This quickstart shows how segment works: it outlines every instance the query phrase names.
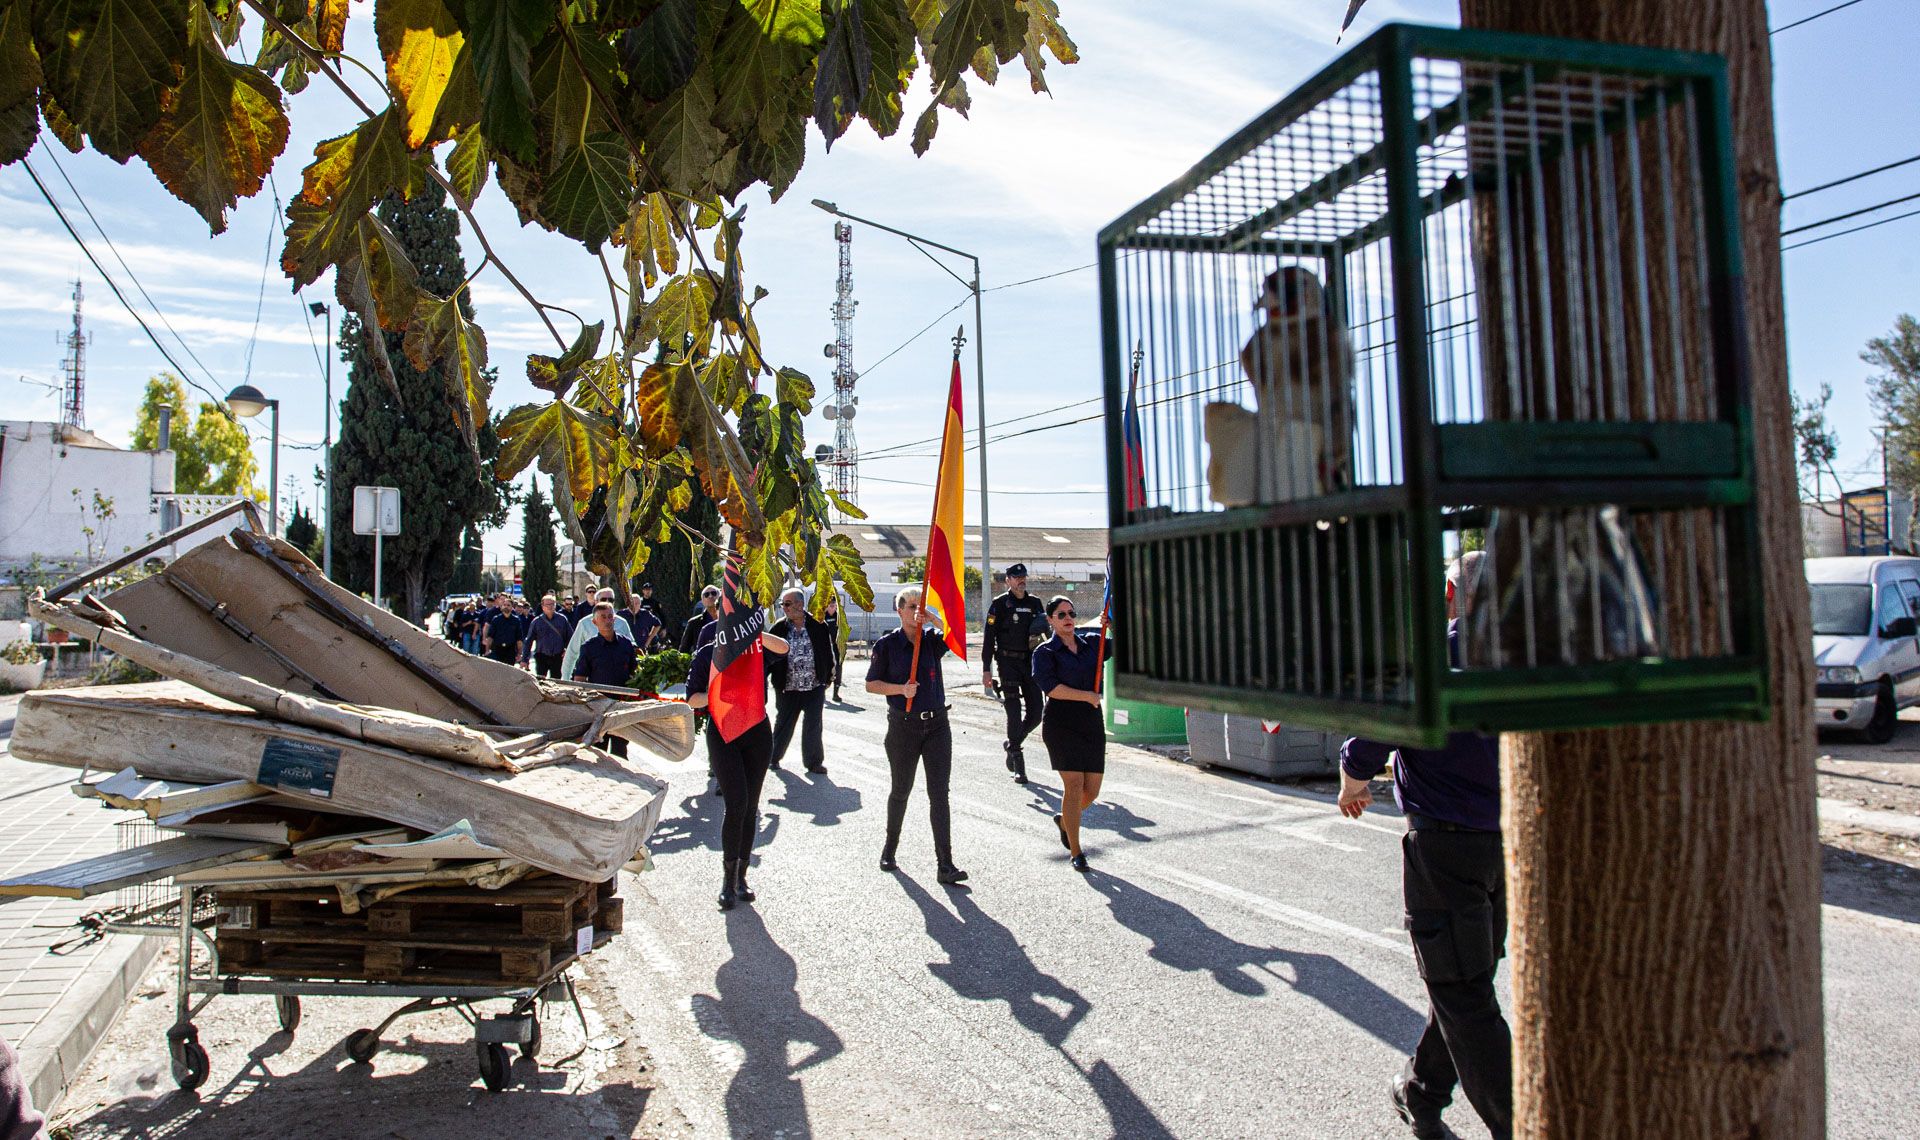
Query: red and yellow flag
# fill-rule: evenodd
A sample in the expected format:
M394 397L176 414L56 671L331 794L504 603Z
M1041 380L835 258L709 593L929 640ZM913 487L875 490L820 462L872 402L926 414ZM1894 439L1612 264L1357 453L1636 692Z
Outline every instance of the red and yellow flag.
M924 603L936 618L951 652L964 662L966 655L963 530L964 444L961 373L957 352L952 367L949 400L945 415L928 548Z

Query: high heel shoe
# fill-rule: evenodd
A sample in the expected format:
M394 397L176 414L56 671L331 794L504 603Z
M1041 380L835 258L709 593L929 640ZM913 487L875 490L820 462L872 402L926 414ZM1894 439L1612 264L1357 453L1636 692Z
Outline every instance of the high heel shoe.
M1088 872L1089 868L1087 857L1084 853L1072 855L1070 859L1070 864L1075 871L1084 873Z
M756 901L756 895L750 888L745 877L750 859L740 859L733 862L734 873L733 880L737 899L741 902L750 904Z
M1052 818L1056 825L1062 846L1071 852L1072 846L1067 832L1064 826L1062 813L1055 813Z

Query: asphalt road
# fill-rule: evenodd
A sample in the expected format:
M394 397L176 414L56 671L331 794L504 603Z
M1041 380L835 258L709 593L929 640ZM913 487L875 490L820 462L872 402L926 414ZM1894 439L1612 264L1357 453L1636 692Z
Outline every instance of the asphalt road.
M1304 788L1195 769L1147 751L1110 747L1106 799L1088 818L1092 874L1071 871L1049 820L1059 793L1036 748L1036 783L1017 788L1001 767L998 706L956 695L955 837L970 890L937 885L922 794L911 807L898 877L877 870L886 788L878 699L852 693L828 714L828 776L799 773L797 752L768 783L754 875L758 904L717 912L719 798L707 796L701 759L667 768L673 785L649 874L625 877L626 933L587 961L587 1028L551 1010L542 1067L518 1060L506 1094L479 1090L467 1024L445 1011L398 1024L370 1066L348 1062L339 1042L393 1003L311 999L298 1034L278 1033L270 1003L258 998L219 999L197 1018L214 1063L200 1097L171 1091L163 1044L172 1005L161 969L83 1072L60 1120L75 1136L326 1137L626 1136L713 1138L1007 1137L1359 1138L1404 1135L1385 1100L1385 1084L1420 1031L1426 1006L1399 921L1399 821L1389 806L1356 823L1335 815L1328 783ZM1846 1140L1911 1136L1920 1101L1912 1076L1920 1038L1920 882L1913 871L1863 853L1828 849L1824 927L1831 1135ZM1487 1135L1462 1100L1448 1115L1462 1137Z
M828 775L798 772L797 750L768 782L754 877L759 903L719 914L718 798L705 796L698 758L678 770L650 872L630 887L628 935L600 962L697 1136L1369 1137L1400 1134L1383 1090L1424 1023L1425 1001L1399 921L1399 820L1389 807L1355 823L1336 816L1328 784L1306 789L1195 769L1147 751L1111 747L1104 802L1088 817L1092 874L1073 873L1050 823L1059 788L1034 748L1040 778L1024 790L1009 781L1000 761L1000 709L978 698L955 696L954 844L970 890L938 886L922 797L910 809L898 877L877 870L887 790L879 699L847 691L850 705L828 708ZM1920 975L1920 904L1873 865L1835 865L1830 875L1849 905L1825 910L1834 1137L1907 1135L1920 1099L1909 1076L1920 1039L1920 1000L1904 980ZM1462 1099L1448 1114L1462 1137L1487 1135Z

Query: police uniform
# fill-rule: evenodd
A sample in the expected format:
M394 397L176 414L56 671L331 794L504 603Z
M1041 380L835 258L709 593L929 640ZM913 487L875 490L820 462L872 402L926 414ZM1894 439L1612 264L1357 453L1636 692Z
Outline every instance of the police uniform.
M1032 593L1017 598L1010 588L992 601L985 620L983 665L990 677L994 662L998 662L1007 727L1006 762L1016 781L1024 784L1026 780L1022 743L1041 722L1043 714L1042 692L1032 676L1032 653L1047 632L1044 602ZM1027 570L1023 563L1007 567L1005 577L1026 577Z

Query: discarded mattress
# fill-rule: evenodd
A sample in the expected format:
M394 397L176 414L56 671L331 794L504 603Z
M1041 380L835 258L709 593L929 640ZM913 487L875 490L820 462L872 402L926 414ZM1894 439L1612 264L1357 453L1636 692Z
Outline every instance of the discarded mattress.
M660 816L667 785L621 757L564 742L549 747L568 752L564 763L550 763L517 773L451 762L282 721L178 681L34 691L21 699L9 751L19 758L76 767L133 767L148 778L206 783L245 779L287 795L326 801L329 806L435 833L466 819L477 841L557 874L595 882L606 881L645 844Z

